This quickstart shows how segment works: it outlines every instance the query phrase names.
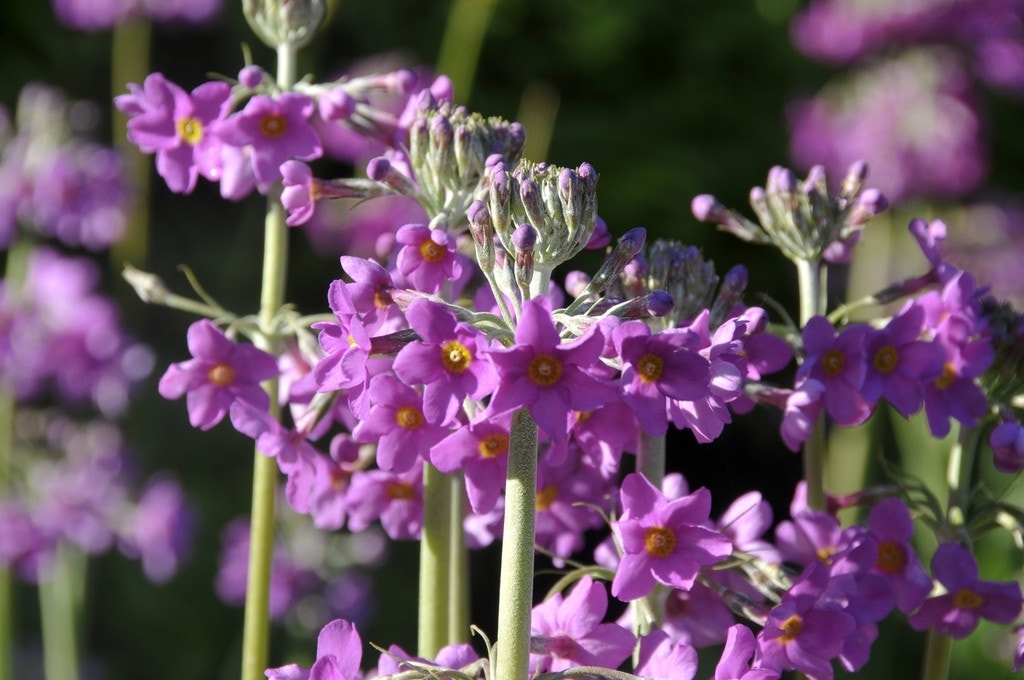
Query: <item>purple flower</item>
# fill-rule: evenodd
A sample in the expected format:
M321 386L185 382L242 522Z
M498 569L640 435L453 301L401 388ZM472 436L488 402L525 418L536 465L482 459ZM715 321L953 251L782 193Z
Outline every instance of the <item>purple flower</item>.
M289 664L285 666L266 670L265 676L270 680L357 680L361 679L360 666L362 655L362 646L361 639L354 625L344 619L335 619L324 626L318 636L316 657L313 666L308 670L296 664Z
M824 403L826 411L840 424L851 425L863 422L871 413L872 405L863 396L860 391L866 375L866 366L864 358L864 343L869 327L863 324L855 324L845 328L837 334L831 323L825 317L817 316L809 320L803 330L804 347L807 355L796 376L797 383L809 378L819 381L824 387Z
M437 293L445 283L459 278L463 269L462 260L455 248L455 241L442 229L433 229L423 224L408 224L401 227L395 236L397 243L403 245L398 253L396 265L397 269L417 290L428 293Z
M464 472L467 493L473 512L486 514L495 508L504 487L507 472L510 418L509 413L493 416L486 410L467 426L460 427L432 447L429 454L430 462L442 472L451 473L460 470Z
M1015 474L1024 468L1024 429L1019 422L1014 421L1002 422L994 428L989 436L989 443L993 453L995 467L1004 473Z
M642 321L636 320L623 323L612 330L612 339L623 363L622 388L624 401L630 406L646 432L653 436L664 436L668 429L667 399L692 400L706 397L711 376L708 360L687 346L688 336L685 332L666 331L652 336L649 325Z
M163 583L172 578L191 547L193 519L186 504L182 489L176 481L165 479L150 484L143 493L130 517L120 529L120 550L130 557L141 559L144 572L149 579L157 583Z
M568 456L564 449L558 452L550 448L539 460L535 506L536 510L536 543L554 554L556 566L584 547L584 532L603 525L604 521L595 506L603 507L605 512L609 511L606 500L613 492L613 480L603 477L596 468L587 464L570 443Z
M583 576L566 598L556 593L533 609L531 632L531 674L562 671L575 666L595 666L616 669L632 652L635 640L631 632L614 623L601 623L607 611L607 594L603 583L596 582L589 576Z
M419 459L426 459L430 448L446 436L448 432L445 428L429 422L423 412L422 399L416 391L389 374L379 374L372 379L368 388L368 396L374 406L366 418L357 424L352 434L356 442L377 442L377 465L386 471L405 472Z
M903 417L908 417L920 409L923 401L922 382L935 379L941 373L945 360L945 350L935 343L920 340L924 312L922 308L911 302L892 318L884 329L869 332L866 343L867 371L861 393L868 402L874 402L883 396Z
M188 328L187 343L193 359L170 365L157 386L162 397L174 400L186 394L190 424L206 431L221 421L234 401L242 401L260 410L267 410L270 401L259 382L278 376L278 367L274 357L248 344L237 344L229 339L209 320L201 319Z
M960 544L948 542L940 545L932 559L932 572L945 589L946 593L928 599L920 608L909 617L909 623L916 630L933 629L936 633L949 635L956 639L963 639L973 632L982 618L1001 624L1011 623L1021 613L1022 601L1020 586L1015 582L997 582L980 580L978 576L978 566L970 552Z
M251 98L242 111L226 119L217 129L224 142L236 147L251 147L251 163L256 181L260 184L269 184L282 179L280 166L289 159L309 161L322 156L322 145L308 120L314 109L314 103L308 96L297 93L285 93L275 97L256 95Z
M299 161L289 160L281 164L282 184L281 202L288 214L286 221L287 226L298 226L307 222L313 217L317 195L316 181L309 166Z
M751 668L751 659L755 650L755 641L753 633L745 625L735 624L729 628L727 635L724 649L715 670L714 680L774 680L780 676L779 671L765 668Z
M351 532L363 531L378 518L387 535L394 540L418 539L422 528L423 518L423 462L417 459L412 467L401 474L379 470L369 470L353 475L346 498L346 504L349 509L348 527Z
M620 542L624 553L612 583L612 595L626 601L644 597L658 582L674 588L687 589L691 587L701 567L716 563L732 553L732 542L718 532L703 526L708 522L711 498L707 489L700 489L688 495L669 500L641 474L631 472L621 485L621 504L623 511L621 519L612 523L612 528Z
M411 385L423 384L423 412L428 421L442 425L451 423L458 413L465 398L479 400L491 393L497 384L497 374L486 351L486 337L471 325L457 322L453 314L442 305L420 298L405 311L409 324L423 342L408 343L396 356L393 366L396 375L405 383Z
M926 572L910 542L914 532L913 521L908 508L899 498L888 498L871 508L867 530L878 544L877 561L872 571L888 579L893 584L896 607L905 613L911 612L924 602L932 589L932 581Z
M791 451L797 452L805 441L809 438L814 426L824 406L825 385L820 381L812 379L805 379L789 394L785 402L783 419L780 428L780 433L784 443Z
M844 640L855 630L856 624L853 617L841 610L824 595L830 579L827 567L819 562L813 562L804 571L768 615L763 629L757 638L758 648L754 664L779 671L794 670L802 672L811 680L832 680L833 670L830 661L841 653Z
M215 81L202 84L190 94L158 73L148 75L141 90L135 89L132 94L114 98L118 108L132 116L128 123L128 138L145 152L155 152L157 171L173 192L190 194L195 187L199 174L211 180L219 179L221 170L220 151L221 142L216 127L228 114L231 104L231 88L227 83Z
M694 647L682 640L673 641L666 632L655 629L641 639L637 665L634 674L642 678L656 678L664 680L691 680L696 676L698 664L698 655Z
M536 298L523 303L522 315L515 331L515 344L510 348L492 350L491 357L497 368L501 379L489 405L497 413L528 407L531 415L540 427L558 444L567 440L567 419L570 410L589 411L615 399L618 390L612 385L599 381L586 372L598 360L604 347L604 337L598 325L579 338L563 344L552 319L550 303L544 298Z

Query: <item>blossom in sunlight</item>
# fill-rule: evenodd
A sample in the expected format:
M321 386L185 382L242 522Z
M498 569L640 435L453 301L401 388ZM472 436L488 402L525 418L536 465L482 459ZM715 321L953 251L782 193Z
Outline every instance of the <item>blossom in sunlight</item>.
M193 426L206 431L221 421L234 401L243 401L260 410L267 410L270 400L260 383L278 375L278 364L272 356L249 344L238 344L227 338L219 328L207 319L202 319L190 325L187 335L187 343L193 359L170 365L161 379L158 388L162 397L169 399L177 399L184 395L186 399L190 422Z
M315 105L307 95L288 92L275 97L260 95L253 96L242 110L225 119L217 129L224 142L232 146L251 148L251 165L257 183L263 185L282 179L280 166L289 159L309 161L322 156L322 146L309 121Z
M358 632L353 624L343 619L335 619L324 626L318 636L315 661L310 669L294 664L268 669L265 674L269 680L359 680L362 676L359 668L362 658L362 642Z

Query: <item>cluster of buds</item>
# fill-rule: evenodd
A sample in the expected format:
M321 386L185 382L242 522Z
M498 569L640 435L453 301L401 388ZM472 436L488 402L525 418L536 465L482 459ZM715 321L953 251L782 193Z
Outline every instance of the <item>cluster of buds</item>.
M243 12L251 28L264 43L274 49L284 45L291 45L297 48L308 45L326 16L325 0L243 0Z
M713 196L705 194L693 198L692 211L698 220L717 224L721 229L749 242L775 245L792 261L827 261L835 263L848 262L851 248L859 241L864 223L887 207L887 200L876 188L862 189L868 166L860 161L850 167L838 191L833 193L829 185L828 174L822 165L812 167L803 181L799 180L791 170L778 166L770 169L765 187L754 187L750 193L750 203L761 224L756 224L740 214L724 206Z
M509 122L499 117L485 117L480 114L468 112L464 106L454 107L447 101L435 102L425 93L416 117L409 130L409 162L414 176L419 185L416 197L430 215L445 215L451 223L459 222L480 190L488 159L499 158L508 163L516 163L521 155L526 141L524 129L519 123ZM367 168L371 178L387 183L386 168Z

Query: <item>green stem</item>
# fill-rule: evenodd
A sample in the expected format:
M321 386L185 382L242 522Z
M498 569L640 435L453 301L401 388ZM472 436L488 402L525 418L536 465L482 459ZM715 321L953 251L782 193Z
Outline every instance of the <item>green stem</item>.
M452 81L454 91L461 101L468 101L476 70L483 41L494 7L496 0L455 0L448 14L448 21L442 41L437 64L437 72L447 75Z
M642 431L639 437L636 456L636 471L642 473L655 487L660 488L664 479L666 466L666 440L664 436L654 437Z
M140 265L145 262L148 254L149 199L151 171L150 160L129 142L125 133L128 116L115 109L113 113L113 144L126 163L128 175L133 181L133 202L127 217L125 235L111 247L111 259L115 267L129 261ZM113 30L111 50L111 90L115 94L124 90L127 83L142 83L149 72L152 25L149 20L138 18L132 21L117 24Z
M448 641L449 625L449 581L452 533L451 513L452 488L452 477L441 472L428 463L424 467L423 477L424 489L423 493L424 515L420 542L418 644L418 656L431 660Z
M813 509L824 510L826 506L826 498L824 488L824 457L826 453L826 442L823 417L819 417L813 426L811 434L803 447L803 476L807 486L807 505ZM825 269L821 265L820 260L810 260L802 259L795 261L798 273L800 316L800 324L803 328L811 318L824 312L822 293L824 286Z
M81 576L81 570L71 566L75 556L71 547L61 544L56 549L51 573L48 579L40 582L39 589L45 675L46 680L78 680L77 626L77 613L74 578Z
M274 508L278 472L275 460L257 451L254 456L253 489L247 586L243 634L242 680L261 680L268 665L269 629L269 594L274 532ZM259 317L260 332L255 339L256 346L276 356L280 353L280 342L275 320L284 302L284 292L287 270L288 233L278 185L269 192L265 228L261 297ZM282 90L289 90L295 81L297 49L294 45L285 44L278 47L277 81ZM265 381L264 387L270 398L270 416L280 418L278 380Z
M952 638L948 635L940 634L931 629L927 636L923 667L921 676L922 680L947 680L949 675L952 645Z
M465 517L465 481L460 473L452 475L451 494L451 540L449 544L450 556L449 583L449 599L448 644L455 644L467 642L471 624L469 606L470 597L469 578L469 553L466 545L463 524Z
M975 462L978 446L980 442L980 431L976 428L961 428L956 441L951 449L947 469L947 480L949 492L947 519L952 528L959 530L967 523L971 489Z
M498 617L497 657L494 680L522 680L528 677L533 587L537 469L537 442L538 428L526 408L521 408L513 414L510 432L509 457L505 497L506 501L501 562Z
M13 678L13 579L9 569L0 568L0 678ZM6 498L9 494L8 488L10 483L13 442L13 432L15 405L13 394L6 386L0 386L0 499Z

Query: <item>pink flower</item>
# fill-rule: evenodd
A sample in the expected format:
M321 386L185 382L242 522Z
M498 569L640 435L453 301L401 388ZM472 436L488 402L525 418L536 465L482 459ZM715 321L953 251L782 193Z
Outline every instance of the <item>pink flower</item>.
M319 139L308 121L314 109L314 102L305 95L297 93L285 93L275 97L257 95L251 98L242 111L228 118L217 129L225 143L238 147L251 147L251 165L256 181L261 184L269 184L282 179L280 166L289 159L309 161L322 156L322 147Z

